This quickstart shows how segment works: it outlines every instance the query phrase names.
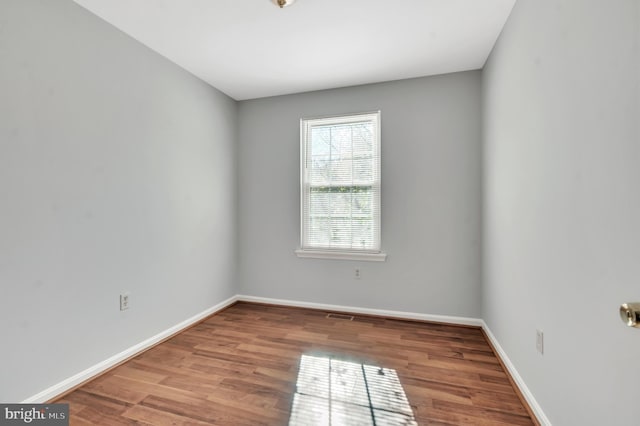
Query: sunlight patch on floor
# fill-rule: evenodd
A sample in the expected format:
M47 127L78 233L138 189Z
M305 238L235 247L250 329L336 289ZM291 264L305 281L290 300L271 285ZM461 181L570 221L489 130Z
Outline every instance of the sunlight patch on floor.
M302 355L289 424L291 426L314 425L417 425L407 398L395 370L325 357Z

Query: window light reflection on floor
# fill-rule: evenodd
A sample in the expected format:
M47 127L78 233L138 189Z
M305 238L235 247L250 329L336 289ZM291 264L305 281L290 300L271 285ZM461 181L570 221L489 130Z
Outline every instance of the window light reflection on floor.
M417 425L410 406L395 370L325 357L302 355L296 384L297 388L293 401L289 426L339 425Z

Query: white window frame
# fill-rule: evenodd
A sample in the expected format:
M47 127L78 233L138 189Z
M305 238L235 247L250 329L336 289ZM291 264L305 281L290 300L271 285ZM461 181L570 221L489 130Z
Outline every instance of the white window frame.
M365 261L386 261L386 254L381 249L381 119L380 111L330 116L311 118L301 118L300 123L300 223L300 248L294 251L299 258L310 258ZM375 231L374 236L374 250L352 249L340 249L305 247L305 226L308 221L305 215L305 199L308 195L310 186L308 182L308 173L306 165L307 157L307 148L309 140L310 130L313 126L346 123L355 123L363 121L373 121L376 129L375 142L375 154L378 158L377 165L378 169L376 175L378 179L372 184L375 186L374 195L378 205L374 210Z

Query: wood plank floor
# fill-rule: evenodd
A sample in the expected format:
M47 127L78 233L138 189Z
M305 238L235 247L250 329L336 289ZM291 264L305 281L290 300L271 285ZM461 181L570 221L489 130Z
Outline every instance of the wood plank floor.
M316 401L315 416L330 418L321 410L346 410L347 422L340 422L336 414L330 414L334 424L374 424L402 424L396 419L403 418L406 424L437 425L535 425L515 392L506 374L479 329L436 324L358 316L353 319L330 318L322 311L244 303L239 303L215 315L88 383L57 401L70 404L71 425L119 425L138 424L161 425L288 425L291 419L298 423L312 423L308 414L309 401ZM322 370L313 374L306 384L296 383L303 354L309 360L327 363L332 360L331 372ZM372 389L382 379L366 375L364 366L376 366L383 379L397 375L402 389ZM353 403L347 399L358 397L344 392L347 386L352 393L361 390L370 403ZM333 386L331 395L342 392L333 399L317 384L318 380ZM376 393L393 392L392 396L381 402L375 402ZM410 410L399 415L403 391ZM343 374L342 379L322 378L323 375ZM346 368L342 373L335 367L341 360ZM313 387L319 391L319 395L306 395ZM358 410L372 415L363 417L355 414ZM380 413L395 420L383 421ZM353 382L344 379L351 374Z

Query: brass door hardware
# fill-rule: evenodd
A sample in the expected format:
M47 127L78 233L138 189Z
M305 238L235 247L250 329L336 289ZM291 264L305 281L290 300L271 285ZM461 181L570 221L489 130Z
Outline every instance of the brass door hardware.
M620 316L622 320L627 326L632 327L640 328L640 303L625 303L620 306Z

